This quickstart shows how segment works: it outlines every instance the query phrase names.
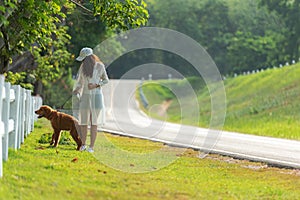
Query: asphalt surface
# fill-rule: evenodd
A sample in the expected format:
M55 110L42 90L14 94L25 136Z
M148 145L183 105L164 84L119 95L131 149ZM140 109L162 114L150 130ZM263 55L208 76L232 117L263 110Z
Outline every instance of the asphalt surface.
M103 130L116 134L123 135L151 140L165 143L169 145L199 149L204 157L208 153L214 153L231 156L237 158L268 163L270 165L283 167L300 168L300 141L297 141L267 137L256 136L244 134L216 130L212 130L196 127L170 123L153 119L150 118L140 111L139 106L135 98L136 92L140 83L140 80L111 80L103 89L105 99L106 111L106 123Z

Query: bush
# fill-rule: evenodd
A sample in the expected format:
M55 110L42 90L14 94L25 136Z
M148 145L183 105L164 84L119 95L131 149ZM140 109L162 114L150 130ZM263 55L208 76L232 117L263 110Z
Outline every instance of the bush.
M59 143L61 145L71 145L73 144L72 139L69 133L70 132L62 131ZM49 144L51 141L52 137L52 133L45 133L44 135L43 133L38 141L38 143L43 144Z

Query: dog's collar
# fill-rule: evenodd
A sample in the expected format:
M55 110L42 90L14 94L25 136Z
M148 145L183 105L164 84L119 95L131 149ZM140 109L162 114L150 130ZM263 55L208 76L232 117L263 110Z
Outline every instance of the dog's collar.
M51 111L51 113L47 116L45 116L46 118L50 120L54 117L54 112L56 111Z

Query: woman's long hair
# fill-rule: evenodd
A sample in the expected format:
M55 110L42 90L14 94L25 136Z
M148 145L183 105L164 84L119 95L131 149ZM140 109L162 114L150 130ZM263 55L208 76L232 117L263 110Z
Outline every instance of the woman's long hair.
M87 77L92 77L93 75L94 66L96 63L97 62L101 62L101 61L96 55L92 54L93 55L88 56L83 60L82 65L83 74Z

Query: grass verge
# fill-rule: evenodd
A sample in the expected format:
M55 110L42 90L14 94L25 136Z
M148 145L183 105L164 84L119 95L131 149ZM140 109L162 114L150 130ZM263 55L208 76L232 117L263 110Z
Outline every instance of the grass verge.
M300 81L299 77L300 71L300 63L288 67L265 70L264 72L231 78L227 78L224 82L226 97L226 116L223 128L225 130L258 135L263 136L300 140L300 106L299 102L300 94ZM203 127L209 127L211 116L211 95L207 88L203 86L203 81L194 82L190 83L193 88L192 92L195 92L196 98L192 97L187 90L182 89L184 84L187 85L186 79L182 81L174 80L171 81L148 82L143 87L143 91L147 98L150 106L160 104L166 99L172 98L172 103L163 119L177 123L188 124ZM182 99L177 100L173 93L175 91L184 91L188 94L181 95ZM160 118L150 110L144 111L154 117ZM191 106L191 101L197 101L199 105ZM201 86L197 88L197 84Z
M9 160L4 163L4 176L0 181L0 199L28 199L32 200L41 199L131 199L214 199L300 199L300 178L298 170L271 168L261 164L213 155L209 155L204 159L197 158L198 152L189 149L177 155L177 159L169 165L150 173L127 173L109 167L103 164L90 153L75 151L75 143L62 145L57 148L49 148L47 144L38 143L42 134L52 132L49 122L41 119L36 123L34 131L26 139L20 150L9 152ZM137 153L149 153L150 149L154 151L163 147L164 145L143 140L104 134L104 136L120 149ZM128 167L135 168L134 162ZM169 148L172 149L176 152L176 148ZM110 145L104 148L111 148Z

